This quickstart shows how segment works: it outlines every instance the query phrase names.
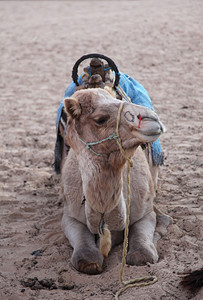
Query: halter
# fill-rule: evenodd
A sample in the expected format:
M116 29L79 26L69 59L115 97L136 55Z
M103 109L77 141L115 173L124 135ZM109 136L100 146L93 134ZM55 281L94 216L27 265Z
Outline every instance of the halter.
M125 154L124 156L124 151L121 144L121 141L118 130L119 128L121 113L122 110L124 105L124 102L122 102L119 108L117 118L116 131L112 134L106 138L103 139L96 142L91 142L87 143L79 137L80 141L84 144L86 145L87 149L88 149L95 154L99 156L105 156L105 154L98 153L91 148L91 146L97 145L106 141L111 140L116 140L117 143L124 157L128 160L127 156Z
M99 144L108 140L118 140L118 135L117 137L116 133L113 133L113 134L106 138L96 142L93 142L87 143L84 141L79 137L80 141L86 145L87 149L88 149L95 154L99 156L105 156L105 154L98 153L91 148L91 146Z

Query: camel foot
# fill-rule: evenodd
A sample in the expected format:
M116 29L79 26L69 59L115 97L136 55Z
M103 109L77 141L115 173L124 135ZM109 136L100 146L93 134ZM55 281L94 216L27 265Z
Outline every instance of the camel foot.
M130 251L127 255L126 259L126 263L129 265L144 265L148 263L156 263L158 260L158 256L157 251L153 243L152 243L146 247L142 246L138 247L140 248L133 251Z
M100 249L94 248L96 249L86 248L82 248L74 252L71 261L71 262L75 269L79 271L80 272L92 275L98 274L102 272L103 257L99 250Z

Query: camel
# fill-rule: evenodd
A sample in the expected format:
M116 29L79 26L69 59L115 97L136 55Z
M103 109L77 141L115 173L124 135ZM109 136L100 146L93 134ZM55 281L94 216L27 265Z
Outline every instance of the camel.
M71 260L73 267L78 271L89 274L97 274L102 272L103 261L113 247L122 242L126 219L126 159L122 154L118 146L115 131L119 109L122 102L114 97L108 89L92 88L76 91L71 97L64 100L64 106L68 117L68 121L64 136L64 142L70 149L68 154L62 163L62 174L61 179L62 193L64 200L64 211L62 219L62 228L73 249ZM148 108L125 101L122 108L119 124L119 134L126 157L132 157L133 165L131 169L131 180L130 184L131 194L128 252L126 259L128 265L142 265L148 263L156 263L159 259L154 239L158 213L153 207L153 201L155 197L158 167L153 165L147 158L140 144L153 143L164 131L164 127L155 112ZM105 235L106 241L102 241L102 234Z

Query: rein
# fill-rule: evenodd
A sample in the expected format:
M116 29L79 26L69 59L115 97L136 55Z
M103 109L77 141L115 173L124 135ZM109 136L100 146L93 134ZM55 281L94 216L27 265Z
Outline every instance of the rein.
M122 259L122 263L120 271L120 282L122 283L123 287L116 293L115 298L117 300L119 299L119 295L129 288L137 287L146 286L154 284L158 280L156 276L139 277L128 281L124 281L123 277L125 265L126 265L126 260L128 245L128 234L129 232L130 214L130 168L133 166L132 157L128 157L125 152L125 151L122 146L121 141L119 134L119 126L121 113L124 103L124 101L120 106L117 118L116 134L118 135L117 143L124 158L128 161L127 170L127 184L126 215L126 221L124 235L123 248ZM141 120L141 116L139 115L139 128Z
M104 139L96 142L87 143L80 138L78 139L85 144L87 148L95 154L101 156L106 156L103 154L101 154L94 151L91 146L99 144L108 140L116 140L122 155L128 162L127 169L127 182L126 217L126 221L124 235L123 248L122 259L122 263L120 271L120 281L123 286L115 295L115 299L118 300L121 293L122 293L129 288L137 287L146 286L154 284L158 280L156 276L149 276L136 278L128 281L124 281L123 277L124 273L124 269L126 264L126 260L128 245L128 238L130 218L130 169L133 165L132 158L127 156L122 146L121 140L119 134L119 127L121 115L122 110L125 102L122 102L119 108L117 118L116 128L115 133ZM104 214L103 214L100 222L99 231L100 239L103 235L103 241L111 237L105 236L104 229L106 229L106 234L111 232L105 227ZM140 127L141 117L139 114L139 124L138 128ZM110 246L107 251L107 257L110 250Z
M95 154L99 156L105 156L105 154L101 154L94 151L91 147L91 146L99 144L108 140L116 140L118 139L118 135L117 137L116 133L113 133L113 134L106 138L96 142L93 142L87 143L84 141L79 137L80 141L86 145L87 149L88 149Z

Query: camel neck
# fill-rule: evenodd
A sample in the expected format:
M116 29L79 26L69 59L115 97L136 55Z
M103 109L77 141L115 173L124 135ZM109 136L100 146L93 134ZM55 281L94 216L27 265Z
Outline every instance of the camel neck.
M83 158L79 163L80 167L83 185L83 190L85 194L86 199L88 203L92 208L94 210L100 213L104 213L109 212L117 206L120 199L122 188L122 167L118 168L118 167L114 168L114 167L106 163L101 163L100 159L94 159L93 162L88 159L84 159L84 155Z

